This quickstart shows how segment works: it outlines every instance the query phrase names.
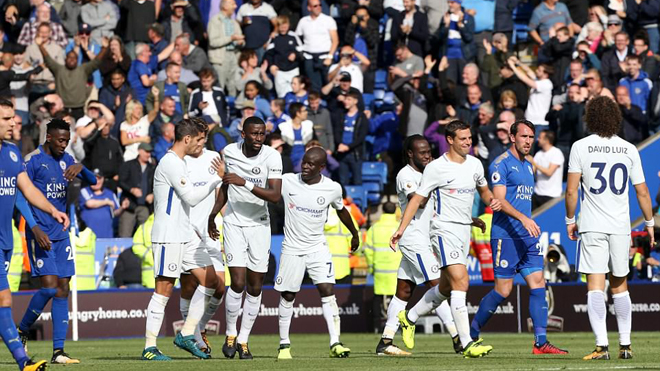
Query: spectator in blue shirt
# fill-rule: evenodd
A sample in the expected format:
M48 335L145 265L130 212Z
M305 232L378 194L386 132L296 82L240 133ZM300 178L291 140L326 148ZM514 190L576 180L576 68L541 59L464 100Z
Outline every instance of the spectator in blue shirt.
M160 128L161 134L158 138L154 147L154 150L152 154L154 158L158 161L164 156L171 147L174 141L174 124L170 122L162 124Z
M569 29L571 38L576 33L580 32L581 27L573 22L567 6L557 0L546 0L534 9L529 25L529 35L541 46L550 39L549 30L558 23L566 24Z
M150 89L157 81L157 71L158 63L168 58L170 54L174 49L174 44L170 44L159 55L152 55L149 45L142 43L138 43L135 48L136 56L131 65L128 76L129 85L133 88L135 94L134 98L138 100L140 103L145 104L146 96Z
M284 112L285 108L285 101L282 99L275 99L270 102L270 107L273 115L269 117L266 123L266 129L267 133L271 133L277 131L280 124L286 121L291 120L291 117Z
M340 164L339 171L339 180L341 184L346 185L352 184L357 185L362 185L362 159L364 147L364 142L369 129L369 122L364 113L358 109L358 104L360 97L358 92L350 91L345 96L343 100L345 111L335 111L334 115L341 115L341 119L335 119L334 136L337 147L335 155Z
M495 0L463 0L462 5L470 15L474 16L475 25L474 42L477 48L477 61L481 64L486 54L486 50L483 43L483 40L491 41L495 24Z
M641 70L641 66L640 57L636 55L628 55L626 58L626 63L628 70L628 76L621 79L619 85L627 88L630 94L631 103L641 108L644 114L646 115L647 105L653 85L646 72Z
M444 17L440 27L440 34L439 38L442 43L440 57L446 57L449 64L447 71L447 78L455 82L460 81L458 78L466 64L474 61L476 54L476 46L474 42L475 23L473 18L470 14L466 13L459 0L451 0L449 3L449 10Z
M96 177L96 184L86 187L81 190L79 202L81 210L81 218L88 227L92 229L98 238L114 238L113 219L121 214L129 205L129 199L124 199L120 206L116 195L110 190L103 187L104 183L104 176L99 169L95 169L94 173Z

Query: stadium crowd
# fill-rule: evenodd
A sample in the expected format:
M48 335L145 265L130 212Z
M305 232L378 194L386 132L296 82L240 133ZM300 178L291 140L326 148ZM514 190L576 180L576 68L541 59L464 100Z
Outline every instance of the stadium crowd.
M607 95L618 103L625 119L620 136L636 145L660 128L660 34L658 30L660 0L545 1L501 0L246 0L82 0L9 0L4 2L1 29L0 97L11 98L16 108L14 139L25 157L44 141L48 121L60 117L71 123L72 138L67 151L101 179L95 186L78 185L69 200L79 206L82 218L98 237L130 237L153 211L153 176L156 164L174 142L174 127L183 117L201 117L212 126L206 147L221 152L226 145L240 140L242 121L254 115L267 122L268 144L281 153L285 172L299 171L305 149L320 146L326 150L329 164L327 174L344 185L361 185L363 161L385 161L392 178L403 165L400 153L404 136L423 134L432 145L435 158L448 150L443 127L456 118L472 124L474 152L487 170L491 161L509 148L509 126L518 118L527 118L537 126L535 207L561 194L571 144L588 134L582 121L585 103L596 96ZM271 205L273 233L281 233L283 209Z

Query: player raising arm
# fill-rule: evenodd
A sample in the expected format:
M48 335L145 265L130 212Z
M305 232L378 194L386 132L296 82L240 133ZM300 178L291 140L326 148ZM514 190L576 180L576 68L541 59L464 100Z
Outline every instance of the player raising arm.
M491 245L495 251L495 287L481 300L478 311L474 317L471 326L471 335L473 339L479 338L480 330L492 316L499 305L511 292L515 275L519 273L524 277L530 289L529 311L534 325L535 341L532 354L565 354L569 352L558 348L548 342L546 334L548 311L543 273L544 253L538 239L540 232L538 225L531 219L532 196L534 187L534 176L532 164L526 159L534 142L535 130L534 124L526 120L517 120L511 126L510 139L513 145L509 150L498 157L490 166L491 181L495 198L501 202L502 210L494 212L491 236Z
M142 355L143 360L163 361L171 359L159 351L156 345L156 340L164 318L164 312L175 282L182 272L190 271L200 283L200 289L196 290L191 301L201 303L189 311L181 332L175 337L174 345L200 358L211 357L199 349L194 337L195 330L217 285L217 280L209 259L197 259L195 245L191 245L194 232L190 219L190 209L201 202L221 184L221 178L224 174L224 165L218 157L212 161L210 170L217 172L217 177L202 187L194 187L189 177L189 173L184 159L185 155L198 156L202 152L208 130L206 123L198 119L184 119L175 126L175 143L158 164L154 177L154 223L152 231L152 243L154 258L155 289L147 309L145 345Z
M469 329L469 319L466 304L466 295L469 283L466 265L469 251L471 224L478 223L471 218L474 194L478 191L483 201L496 211L501 207L488 188L481 162L468 154L472 145L471 126L457 119L446 126L446 139L450 147L450 151L425 167L420 186L409 202L398 229L391 239L391 247L395 248L420 206L425 203L433 190L436 194L437 204L432 220L431 232L432 244L439 258L442 272L439 284L426 292L417 304L408 311L401 311L398 316L401 324L403 341L408 348L414 348L415 321L421 316L435 309L444 301L451 297L450 306L464 353L465 358L481 357L489 353L493 348L471 340ZM485 228L482 221L478 226Z
M61 212L47 200L41 192L35 187L25 171L25 167L19 149L7 140L12 139L12 132L15 128L13 103L0 98L0 161L2 172L0 176L0 229L0 264L4 267L0 271L0 335L16 362L20 370L26 371L45 370L48 363L44 360L34 362L27 356L14 323L11 310L12 298L7 278L9 267L13 251L12 217L18 188L32 205L49 215L66 229L69 225L69 221L65 213Z
M330 357L347 358L351 351L340 342L340 319L337 301L333 292L335 277L332 259L324 234L324 226L330 207L336 210L340 220L352 234L351 251L355 251L359 245L359 235L348 210L343 206L341 185L321 175L321 171L325 168L327 155L324 149L317 147L308 150L303 157L300 174L287 174L283 176L282 195L285 205L285 236L282 246L282 252L279 269L274 288L281 293L279 312L280 347L278 351L278 359L291 359L289 332L293 311L295 296L299 289L306 271L318 289L321 298L323 314L330 337Z
M585 109L585 121L588 132L593 134L574 143L570 151L566 198L566 221L569 238L578 241L577 248L576 271L586 274L588 291L587 297L588 315L596 340L596 349L583 358L587 360L609 359L606 319L607 312L605 291L605 280L608 273L619 333L619 358L632 359L631 340L632 306L626 279L629 272L629 248L631 244L631 236L628 185L630 179L635 188L637 199L645 220L645 228L654 247L654 224L651 198L646 184L639 152L634 145L618 137L622 119L621 113L616 103L607 97L598 97L589 101ZM582 188L582 198L580 215L577 224L575 214L578 198L578 188Z
M223 220L223 242L231 279L231 285L226 294L225 305L227 327L223 353L228 358L233 358L238 350L239 359L253 359L248 346L248 338L261 307L263 281L268 268L271 233L267 202L277 203L281 199L282 169L281 154L274 149L263 145L266 132L265 123L257 117L249 117L244 121L241 135L244 140L225 146L224 153L228 173L223 178L223 185L208 220L209 235L216 240L219 234L214 221L217 214L227 201L227 206ZM236 323L241 310L242 296L247 283L247 293L243 307L240 335L237 333Z

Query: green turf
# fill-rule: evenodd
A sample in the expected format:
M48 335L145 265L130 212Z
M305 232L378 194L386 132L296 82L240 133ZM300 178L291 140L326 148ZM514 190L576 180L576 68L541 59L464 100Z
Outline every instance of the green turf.
M173 347L171 338L159 338L160 349L175 360L171 362L152 362L139 360L143 344L143 339L67 341L66 351L82 360L82 364L69 366L53 365L50 370L101 370L142 371L155 370L159 371L174 370L178 371L219 370L266 370L273 369L296 370L392 370L396 371L415 370L516 370L520 369L559 370L653 369L660 369L657 348L659 336L657 332L633 333L634 359L625 361L617 359L617 334L610 333L609 338L613 345L613 359L609 361L582 361L581 357L593 350L593 337L591 333L551 333L550 338L553 343L570 351L569 356L535 356L531 354L532 334L485 334L485 344L493 344L494 350L489 356L479 359L464 359L453 353L449 336L441 334L417 336L413 357L393 358L375 355L375 348L380 336L369 334L346 334L341 337L344 344L353 350L349 359L329 359L328 335L292 335L292 361L276 362L276 356L279 338L275 335L252 336L250 346L255 357L254 361L226 360L221 353L221 342L225 339L217 335L210 338L216 360L193 360L184 352ZM30 354L36 358L50 357L50 341L29 342ZM0 369L15 370L16 366L10 360L8 352L4 351L0 364ZM398 335L395 343L402 345Z

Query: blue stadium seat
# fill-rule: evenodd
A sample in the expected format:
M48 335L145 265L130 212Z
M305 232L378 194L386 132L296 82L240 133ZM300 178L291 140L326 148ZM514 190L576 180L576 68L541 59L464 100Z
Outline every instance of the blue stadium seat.
M350 185L345 187L346 192L346 196L352 198L354 203L363 211L366 209L367 203L367 193L363 186Z
M519 3L514 9L512 13L512 18L514 22L514 26L511 44L515 45L519 43L527 42L529 38L528 33L528 25L532 15L534 9L534 5L529 1L525 1Z
M365 93L364 92L363 97L365 108L370 110L371 109L371 105L374 100L375 99L374 94L369 93Z
M371 181L378 182L382 188L382 185L387 183L387 172L388 174L387 164L383 162L363 162L362 167L362 176L363 182Z
M387 83L387 71L383 69L377 69L375 73L375 81L374 88L377 89L381 89L385 90L388 88Z
M367 194L367 201L369 205L380 204L381 198L381 184L378 182L367 181L369 182L363 182L363 187Z

